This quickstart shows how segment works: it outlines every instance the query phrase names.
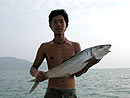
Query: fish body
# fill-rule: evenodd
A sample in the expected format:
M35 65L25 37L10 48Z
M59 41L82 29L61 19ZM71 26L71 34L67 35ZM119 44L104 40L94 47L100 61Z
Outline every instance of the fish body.
M109 50L111 46L110 44L105 44L107 45L100 45L92 47L85 49L79 53L69 59L65 61L61 64L53 68L46 72L47 77L50 78L57 78L64 77L66 78L75 73L78 72L84 68L89 62L91 58L95 57L97 59L102 59L106 54L110 52ZM31 81L31 82L35 82L35 83L31 90L30 89L30 93L36 88L39 83L36 79L32 80Z

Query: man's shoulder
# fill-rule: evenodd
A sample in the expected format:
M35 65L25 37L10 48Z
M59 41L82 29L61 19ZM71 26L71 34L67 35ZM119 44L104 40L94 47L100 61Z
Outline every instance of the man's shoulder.
M69 43L77 45L78 44L79 46L79 43L77 42L68 40Z
M44 42L41 44L42 46L49 45L54 41L47 41L49 42Z
M75 47L80 47L80 44L78 42L72 41L68 41Z
M43 42L40 47L43 48L47 48L49 46L51 46L49 45L53 42L51 41L47 42Z
M73 41L69 41L73 46L76 53L79 53L81 50L80 44L77 42Z

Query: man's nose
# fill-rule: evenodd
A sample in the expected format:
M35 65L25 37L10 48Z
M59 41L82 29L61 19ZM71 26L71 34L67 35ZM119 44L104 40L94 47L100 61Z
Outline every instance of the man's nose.
M61 23L59 22L57 22L57 26L61 26Z

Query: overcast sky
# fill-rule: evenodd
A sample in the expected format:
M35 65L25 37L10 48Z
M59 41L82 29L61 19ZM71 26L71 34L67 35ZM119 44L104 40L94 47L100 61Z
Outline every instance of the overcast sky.
M99 64L94 67L97 68L125 68L130 67L130 11L130 0L0 0L0 57L7 56L12 57L16 57L22 59L26 59L32 62L36 55L37 50L41 43L49 41L53 39L53 33L50 29L48 25L48 16L51 10L58 9L65 9L69 16L69 25L65 34L68 40L76 41L80 43L82 50L89 47L101 44L112 44L111 53L105 56Z

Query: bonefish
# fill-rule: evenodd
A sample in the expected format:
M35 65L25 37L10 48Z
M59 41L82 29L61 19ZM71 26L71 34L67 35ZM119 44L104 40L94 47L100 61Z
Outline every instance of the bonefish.
M110 44L105 44L107 45L100 45L92 47L85 49L79 53L65 61L61 64L53 68L46 72L46 74L48 78L58 78L62 77L66 78L75 73L81 70L89 63L90 59L94 58L93 57L100 60L101 59L108 53L111 51L109 50L111 46ZM31 87L30 93L37 87L40 82L39 83L37 79L34 79L29 82L35 82L35 83L32 88Z

